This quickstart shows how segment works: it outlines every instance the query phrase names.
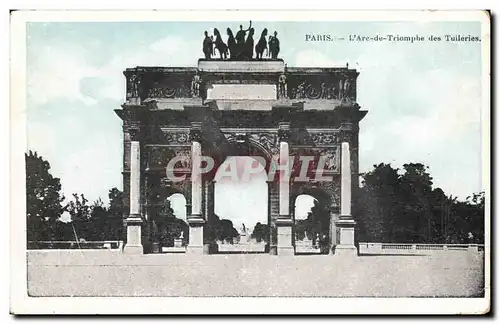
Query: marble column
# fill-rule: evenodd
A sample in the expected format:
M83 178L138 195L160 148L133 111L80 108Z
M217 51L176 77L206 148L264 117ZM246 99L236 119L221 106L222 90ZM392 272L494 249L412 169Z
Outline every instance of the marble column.
M192 166L191 175L191 214L187 216L187 221L189 224L189 242L187 248L187 253L198 254L204 254L204 230L205 220L202 213L202 198L203 191L201 171L201 144L196 138L192 140L191 149Z
M348 142L343 142L341 150L341 203L339 219L335 222L339 235L339 242L335 247L335 255L357 255L357 249L355 245L355 227L356 223L353 219L351 213L351 189L352 191L351 183L352 179L350 157L350 150Z
M140 142L136 140L132 140L130 143L130 186L129 190L130 194L130 210L128 218L126 219L127 231L127 241L124 250L125 253L140 254L144 253L141 238L141 229L143 221L140 212L140 184L141 180L140 163Z
M205 229L207 232L209 227L213 224L215 212L214 211L214 206L215 193L214 189L215 185L215 180L206 180L203 187L204 191L203 198L204 196L204 213L207 225ZM218 252L218 245L215 237L213 232L208 235L208 233L205 233L204 238L204 247L208 252L210 254Z
M330 241L329 254L333 254L336 245L339 243L338 232L336 224L339 218L339 207L335 205L334 205L330 207L330 227L329 231L330 237Z
M294 254L294 248L292 243L293 239L293 230L292 232L293 221L290 212L290 172L284 170L285 169L289 159L289 146L288 142L290 130L288 123L279 124L280 146L279 162L280 166L280 174L278 178L279 202L279 215L276 221L277 229L277 254L289 256Z
M270 255L277 255L277 233L276 222L279 216L279 198L277 186L277 183L273 181L268 181L268 212L269 234L269 240L267 249Z

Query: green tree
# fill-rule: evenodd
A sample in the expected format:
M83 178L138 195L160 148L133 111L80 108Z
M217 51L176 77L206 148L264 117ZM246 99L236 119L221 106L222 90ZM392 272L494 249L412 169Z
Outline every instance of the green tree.
M396 238L398 241L413 242L430 242L432 234L433 222L431 203L432 185L432 178L428 172L428 167L420 163L403 164L404 172L400 179L400 184L402 191L401 199L404 207L401 217L396 218L398 233L405 233Z
M72 193L73 200L69 201L65 208L69 212L71 221L77 236L79 240L81 239L88 240L92 240L91 216L92 208L88 203L89 202L87 198L85 198L84 194L80 194Z
M30 241L35 241L52 240L57 239L57 232L58 221L63 211L62 202L65 198L60 194L61 188L60 179L52 176L50 173L50 164L35 152L31 151L25 155L26 169L26 176L27 240Z
M123 199L124 193L115 187L110 190L108 195L109 199L108 216L105 227L105 234L106 232L105 240L125 240L124 222L123 221L126 209L123 203Z
M356 208L354 217L358 220L359 228L359 238L361 241L376 242L391 242L395 228L395 222L401 210L401 205L400 196L401 192L400 185L400 179L398 173L398 169L394 169L390 164L381 164L375 165L373 170L364 174L362 184L355 204Z
M228 243L233 244L235 237L236 239L239 235L238 231L235 229L231 220L223 219L220 221L221 229L221 235L220 240L230 242Z
M362 184L355 205L355 217L358 222L359 231L358 235L359 241L376 242L427 243L462 243L475 242L479 243L484 241L484 193L475 194L464 201L459 201L455 198L447 196L441 188L433 188L432 178L428 171L428 167L420 163L403 164L403 173L399 174L397 169L392 168L389 164L383 164L375 165L373 170L364 174Z
M266 224L262 224L258 221L255 226L251 235L251 238L254 238L258 243L263 242L261 241L268 242L269 240L269 226Z

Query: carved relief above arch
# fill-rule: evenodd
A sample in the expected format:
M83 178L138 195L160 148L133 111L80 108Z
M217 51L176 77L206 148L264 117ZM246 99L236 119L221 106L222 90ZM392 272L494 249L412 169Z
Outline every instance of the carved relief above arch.
M190 172L191 168L191 148L188 146L148 146L148 161L147 168L162 168L167 167L168 163L175 157L181 158L183 159L175 164L175 171L184 172L182 173Z
M314 145L319 146L323 146L338 145L340 141L339 134L339 132L322 132L318 133L311 133L310 136Z
M263 156L267 162L279 156L279 148L277 144L277 134L270 132L226 132L224 134L231 150L227 154L254 156Z

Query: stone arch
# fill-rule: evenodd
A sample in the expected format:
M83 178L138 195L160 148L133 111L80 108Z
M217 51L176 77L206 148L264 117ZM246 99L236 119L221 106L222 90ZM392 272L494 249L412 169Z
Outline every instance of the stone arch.
M154 253L161 252L162 246L162 242L164 233L162 232L166 225L162 222L166 212L167 207L171 208L169 199L172 195L179 194L183 196L185 201L186 218L191 212L191 187L189 178L184 179L183 181L177 182L170 181L160 175L157 174L148 178L148 188L146 209L147 215L147 222L143 232L146 238L146 251ZM186 222L183 229L184 235L183 239L187 242L189 233ZM179 215L175 215L177 219Z
M318 200L327 201L330 206L335 203L331 192L326 188L320 184L317 184L309 182L305 182L303 183L293 183L291 190L291 201L295 201L298 196L304 194L309 195L313 197Z
M273 154L271 147L267 147L263 144L253 138L245 138L243 142L239 142L236 137L229 137L228 140L228 148L225 155L225 159L229 156L260 156L264 158L267 162L271 161L276 153Z
M303 183L293 183L291 188L290 203L290 213L295 226L297 226L298 222L295 216L296 204L297 198L302 195L307 195L312 197L319 202L319 206L324 206L324 213L321 219L314 220L321 224L318 228L319 232L317 234L319 238L320 242L318 245L320 253L327 254L331 249L333 243L336 239L336 231L334 221L334 217L331 216L336 212L335 203L335 198L329 186L324 186L323 183L317 183L305 182ZM296 235L294 228L294 239Z

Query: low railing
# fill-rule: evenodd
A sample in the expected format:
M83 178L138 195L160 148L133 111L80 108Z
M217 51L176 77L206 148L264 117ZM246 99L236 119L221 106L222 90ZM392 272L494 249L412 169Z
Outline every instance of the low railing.
M375 254L380 253L384 253L388 254L393 253L398 253L402 254L407 253L422 253L438 251L459 251L480 252L484 251L484 244L425 244L395 243L385 243L359 242L359 253L371 253Z
M123 247L123 241L83 241L79 242L73 241L28 241L27 246L28 250L45 249L117 249L121 250Z

